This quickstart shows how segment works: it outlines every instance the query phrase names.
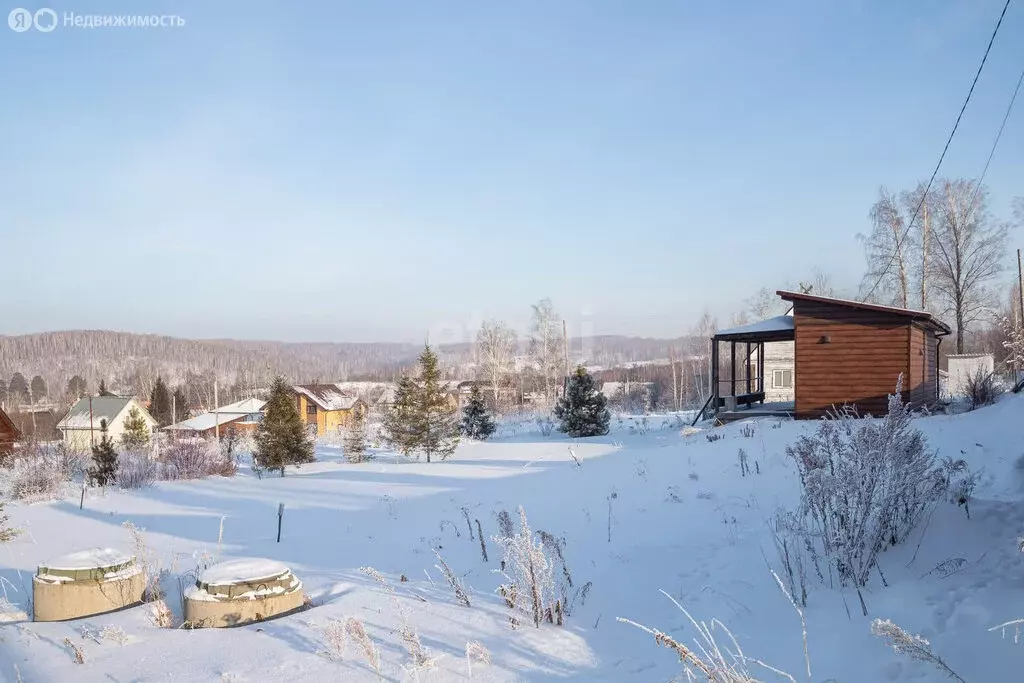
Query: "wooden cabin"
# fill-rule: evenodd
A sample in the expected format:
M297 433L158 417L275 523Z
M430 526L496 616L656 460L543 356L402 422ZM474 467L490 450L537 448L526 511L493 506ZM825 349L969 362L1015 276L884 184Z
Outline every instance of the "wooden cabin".
M309 384L292 386L300 417L309 430L315 434L324 434L337 431L346 426L355 411L366 412L366 403L357 396L355 392L344 390L336 384Z
M7 455L13 450L14 446L21 438L20 432L9 416L0 408L0 456Z
M760 415L790 415L801 419L822 417L841 407L854 408L859 414L884 415L888 410L888 396L894 392L899 376L903 377L902 398L916 408L933 404L939 400L938 349L942 338L952 333L949 327L926 312L779 290L779 297L793 305L790 314L719 332L712 339L712 410L721 422ZM766 402L765 371L765 344L792 343L793 357L793 402ZM727 355L721 356L723 343L728 345Z

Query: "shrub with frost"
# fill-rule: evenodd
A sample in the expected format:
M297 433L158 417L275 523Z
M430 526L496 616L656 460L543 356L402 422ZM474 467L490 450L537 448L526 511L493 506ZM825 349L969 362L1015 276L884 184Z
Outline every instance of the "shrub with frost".
M7 459L4 467L0 468L0 492L5 497L17 500L38 501L62 498L66 492L69 476L63 467L60 453L53 447L36 444L29 444Z
M196 479L214 475L231 476L237 471L234 461L224 456L215 444L198 439L183 439L166 446L160 457L165 469L164 477L171 480L180 479Z
M852 584L860 591L877 565L878 554L886 547L900 543L915 529L931 506L948 495L949 480L920 431L914 428L908 408L901 399L902 376L888 402L889 413L883 418L862 420L847 412L841 412L821 422L816 432L799 438L786 452L797 464L802 485L800 516L819 538L823 551L844 584ZM862 610L867 613L861 596Z
M116 479L118 486L123 489L136 489L150 486L160 478L161 472L160 464L150 456L149 452L128 451L121 454L119 458Z

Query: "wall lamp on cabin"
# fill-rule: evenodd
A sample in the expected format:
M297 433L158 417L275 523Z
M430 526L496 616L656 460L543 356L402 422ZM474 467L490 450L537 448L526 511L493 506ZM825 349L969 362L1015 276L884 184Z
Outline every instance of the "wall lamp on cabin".
M831 342L831 337L828 335L822 335L819 340L820 345L821 344L830 344Z

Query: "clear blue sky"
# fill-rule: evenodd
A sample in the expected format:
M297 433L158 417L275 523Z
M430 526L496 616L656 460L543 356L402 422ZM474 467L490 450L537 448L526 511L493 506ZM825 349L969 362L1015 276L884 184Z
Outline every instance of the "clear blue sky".
M334 341L437 339L497 316L523 329L531 302L548 295L576 331L664 336L683 334L706 307L727 318L752 291L805 277L815 266L829 272L839 287L853 289L864 265L857 240L880 184L906 189L931 172L1004 0L779 2L577 0L496 2L262 2L53 0L56 13L176 14L187 20L184 28L72 28L16 34L0 23L0 60L5 76L0 105L0 335L80 327L192 336ZM1012 4L943 172L974 177L980 170L1024 60L1024 0ZM1008 219L1010 199L1024 193L1024 101L1018 103L988 175L995 210Z

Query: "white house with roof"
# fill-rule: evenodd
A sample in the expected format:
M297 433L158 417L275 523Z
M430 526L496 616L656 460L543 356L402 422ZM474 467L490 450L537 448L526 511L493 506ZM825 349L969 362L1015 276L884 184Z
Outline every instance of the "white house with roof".
M164 431L180 436L189 436L207 438L219 435L224 436L230 429L240 434L254 431L262 420L265 402L259 399L251 398L223 406L181 422L164 428Z
M142 404L133 397L105 396L80 398L57 424L57 429L61 434L64 443L72 450L85 450L100 442L105 425L107 434L113 441L118 441L125 430L125 422L133 408L139 411L146 423L149 433L155 428L157 423Z

